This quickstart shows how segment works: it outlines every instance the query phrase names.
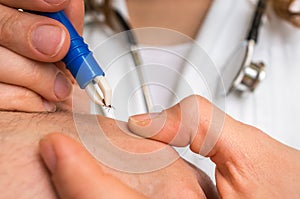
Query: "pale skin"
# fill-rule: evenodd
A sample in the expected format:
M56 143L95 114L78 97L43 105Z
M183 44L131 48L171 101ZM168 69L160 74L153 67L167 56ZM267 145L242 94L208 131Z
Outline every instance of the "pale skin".
M69 45L69 39L63 27L55 21L43 17L17 11L12 8L22 8L26 10L55 11L64 9L79 32L83 29L83 1L59 0L37 1L0 0L0 97L0 109L30 112L53 112L63 104L67 109L71 108L69 102L73 87L68 73L62 64L52 64L62 59L66 53ZM240 123L225 115L224 126L220 132L220 137L207 155L217 164L216 176L218 191L223 198L274 198L299 198L299 151L290 148L267 136L259 130ZM55 134L47 137L40 144L40 152L43 159L51 173L56 190L61 198L74 198L74 193L79 199L97 198L103 194L107 194L106 183L110 184L120 191L112 194L122 193L125 198L144 197L141 193L150 197L165 197L164 193L170 194L170 198L178 194L178 190L187 190L190 197L203 197L203 191L199 188L194 170L180 177L190 176L189 180L184 181L172 190L172 180L166 179L165 184L171 189L161 190L162 186L157 186L153 195L144 190L148 187L141 186L136 188L129 183L134 181L136 176L128 176L109 171L114 176L121 177L122 182L117 180L109 174L102 180L93 176L101 176L107 171L100 165L77 143L63 136ZM18 196L8 194L22 194L22 198L26 197L31 198L41 192L51 198L55 197L49 178L45 177L46 171L37 153L37 144L41 137L51 132L74 133L74 129L66 124L48 126L50 121L64 121L70 119L70 113L49 115L41 120L37 120L40 115L32 115L28 118L28 114L3 112L1 126L8 127L2 129L1 141L6 150L1 150L1 162L7 162L11 164L0 164L5 168L1 174L5 178L0 178L5 188L9 184L10 188L4 190L3 198L18 198ZM133 27L157 26L170 28L194 38L212 1L192 1L187 6L185 0L177 0L175 4L180 6L172 6L175 2L170 0L162 1L154 0L145 2L144 6L140 5L140 0L127 0L129 13ZM191 143L191 150L198 154L210 123L210 109L212 105L198 96L196 100L202 108L199 113L204 120L197 121L202 125L193 133L179 130L179 136L186 139L170 143L183 146ZM166 124L161 131L152 131L151 138L169 143L174 136L178 132L177 125L181 123L176 107L166 111L168 116ZM64 169L74 169L74 165L82 165L80 172L76 166L79 178L87 179L88 187L97 187L97 189L89 189L89 192L71 176L64 176ZM41 24L54 26L58 28L48 30L43 34L40 29L37 36L33 33L36 27ZM137 126L138 118L129 120L129 127L137 134L145 135L145 131L138 131L132 126ZM145 182L149 185L155 180L165 180L154 175L149 178L145 177ZM51 163L49 153L54 150L57 157L56 166ZM179 41L170 38L166 44L174 44ZM166 20L159 20L150 17L150 10L160 19ZM109 127L113 121L101 118ZM165 7L171 7L169 15L165 15ZM183 165L189 171L181 159L177 168ZM31 174L32 170L36 172L28 177L22 174ZM67 188L61 189L61 180ZM153 141L154 148L161 144ZM188 17L198 18L197 23ZM42 124L38 129L34 123ZM69 159L74 153L79 155ZM143 11L138 13L137 6ZM112 134L120 131L116 128ZM170 120L174 126L170 128ZM18 173L19 182L15 177ZM51 38L46 36L51 32ZM30 40L35 37L35 43ZM184 15L185 11L191 15ZM88 164L79 164L83 162L88 162ZM176 23L183 20L185 23ZM23 121L25 126L20 125ZM128 185L122 184L127 181ZM173 15L184 12L179 15Z

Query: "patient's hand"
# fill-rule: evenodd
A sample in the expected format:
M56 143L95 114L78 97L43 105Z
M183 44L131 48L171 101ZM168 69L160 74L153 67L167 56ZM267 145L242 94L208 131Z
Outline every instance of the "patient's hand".
M50 132L63 132L77 139L76 129L73 122L73 115L69 113L39 114L31 114L2 112L0 115L0 143L1 147L0 156L0 189L1 193L0 198L10 199L11 198L43 198L48 199L57 197L50 181L48 172L43 163L38 153L38 143L40 139ZM128 134L124 124L118 124L113 120L98 116L99 124L104 131L106 136L111 143L121 149L132 153L157 151L164 149L161 159L152 160L157 162L167 158L174 158L175 161L165 167L153 172L134 174L119 171L109 167L110 165L99 164L103 171L115 176L135 189L151 198L205 198L204 193L200 186L200 183L207 192L215 196L211 183L205 175L197 170L181 159L176 159L176 153L170 148L158 142L138 138ZM75 115L87 126L86 134L100 129L92 122L94 117L89 115ZM127 160L123 157L117 157L117 159L125 159L120 168L126 168ZM96 148L101 149L101 146L93 146ZM122 164L121 160L118 164Z

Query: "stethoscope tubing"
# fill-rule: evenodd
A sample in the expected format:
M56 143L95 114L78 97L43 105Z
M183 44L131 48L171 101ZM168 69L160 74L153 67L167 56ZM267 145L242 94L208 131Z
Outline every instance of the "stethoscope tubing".
M259 33L259 29L261 24L262 18L266 8L266 0L259 0L257 4L256 10L254 16L252 20L252 24L251 24L247 38L247 41L253 40L256 44L257 42Z

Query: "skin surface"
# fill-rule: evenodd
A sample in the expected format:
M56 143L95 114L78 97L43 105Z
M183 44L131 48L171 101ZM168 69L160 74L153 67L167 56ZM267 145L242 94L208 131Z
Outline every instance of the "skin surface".
M29 112L53 112L62 106L67 106L71 103L61 103L70 98L73 88L71 80L63 65L55 63L64 57L69 45L69 39L64 27L56 21L40 16L18 11L14 8L21 8L25 10L50 11L65 10L67 14L79 32L82 32L83 18L83 1L59 0L34 0L30 1L10 0L0 0L0 97L0 110L17 110ZM256 129L237 122L226 116L219 140L208 155L217 165L217 186L222 197L237 198L285 198L288 194L290 198L299 198L299 161L299 151L290 148L272 139ZM0 179L2 190L1 198L55 198L56 196L47 171L38 154L38 144L40 139L50 132L58 132L66 133L76 138L75 128L72 122L72 114L59 112L52 115L44 114L31 114L2 112L0 116L1 126ZM126 181L131 186L148 196L156 198L193 197L204 197L197 183L201 175L181 160L157 173L131 175L113 170L100 165L103 170ZM208 130L207 126L210 120L209 103L199 100L206 111L204 120L195 121L201 124L196 133L189 128L197 124L187 125L190 131L180 131L180 138L187 138L181 142L170 142L178 129L180 119L177 114L173 114L172 122L158 135L152 138L169 143L182 145L191 144L191 148L195 153L202 152L203 138ZM107 136L111 136L113 144L125 150L136 152L140 150L148 152L164 146L160 143L138 139L122 133L114 121L101 118L103 128L109 129ZM187 23L176 23L172 28L190 36L194 37L209 6L208 0L200 10L193 10L190 16L199 17L199 24L190 19L191 24L186 27ZM144 12L145 20L137 21L139 13L131 12L135 5L130 4L129 8L132 21L135 27L143 27L146 23L153 24L150 17ZM165 7L156 3L163 2L167 5L174 1L151 1L154 9ZM167 20L157 20L154 24L161 27L172 22ZM42 25L55 28L44 32L37 28ZM86 115L81 120L88 123L90 116ZM163 10L157 10L156 16L163 16ZM92 125L87 125L86 132L92 129ZM176 8L183 8L178 6L172 11L176 14ZM191 1L197 5L200 1ZM184 19L188 15L179 15ZM150 190L148 184L154 184ZM201 8L192 5L190 8ZM170 111L177 113L176 108ZM49 137L52 141L58 138Z
M0 143L1 147L0 156L0 182L1 194L0 198L10 199L11 198L39 198L50 199L58 197L50 180L48 171L43 163L39 154L38 146L41 139L50 132L61 132L74 138L78 139L73 121L73 115L68 112L60 112L49 114L24 113L8 112L1 112L0 115ZM117 171L102 164L98 164L101 171L109 175L113 175L134 189L151 198L182 198L186 196L189 198L205 198L204 193L198 184L200 184L204 187L206 192L215 195L215 192L211 192L213 186L206 176L178 157L176 153L171 148L167 147L167 153L163 153L169 157L179 158L170 165L153 172L135 174ZM164 144L154 141L142 139L135 136L130 135L124 123L120 130L120 124L116 125L116 121L98 116L99 124L104 131L106 136L118 147L131 152L148 152L166 147ZM89 128L87 132L95 130L94 124L88 122L93 120L94 116L77 114L76 118L82 118L82 120ZM81 161L82 166L76 164L79 168L84 168L89 166ZM86 178L94 179L93 175L87 175ZM83 156L92 162L91 157ZM73 178L78 179L75 172ZM76 189L72 189L78 194ZM85 192L90 192L90 190L85 190ZM68 182L63 183L68 185ZM66 167L61 167L67 169Z
M158 27L175 31L185 35L190 38L195 38L205 18L207 12L211 6L212 0L189 0L189 3L185 0L166 0L162 1L158 0L147 1L131 0L126 0L128 9L130 23L133 28ZM164 36L160 35L160 37L154 36L153 41L151 39L151 45L174 45L186 42L183 38L175 37L172 34ZM138 35L137 35L139 42L144 44L145 42L149 43L149 38L144 39Z

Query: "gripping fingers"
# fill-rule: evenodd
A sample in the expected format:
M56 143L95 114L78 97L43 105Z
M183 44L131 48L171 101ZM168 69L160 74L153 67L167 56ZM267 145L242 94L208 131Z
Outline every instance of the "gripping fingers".
M56 108L55 104L52 103L45 100L40 96L32 91L25 88L7 84L1 83L0 84L0 110L16 111L33 112L53 112L57 109Z
M79 33L81 33L83 28L84 10L84 0L74 0L76 1L65 0L0 0L0 46L3 46L24 56L38 61L49 62L56 62L62 59L66 54L70 45L70 40L68 32L62 24L50 18L19 11L15 8L20 8L26 10L49 12L64 10Z
M54 20L49 18L28 13L19 11L15 9L4 6L0 4L0 45L18 53L19 54L32 59L45 62L55 62L61 60L66 54L69 48L70 42L68 33L65 27L60 23Z
M70 81L54 64L37 62L28 59L12 52L7 49L0 47L0 82L27 88L31 90L40 95L49 101L55 102L64 100L68 98L72 92L73 87ZM6 103L10 103L8 100Z

